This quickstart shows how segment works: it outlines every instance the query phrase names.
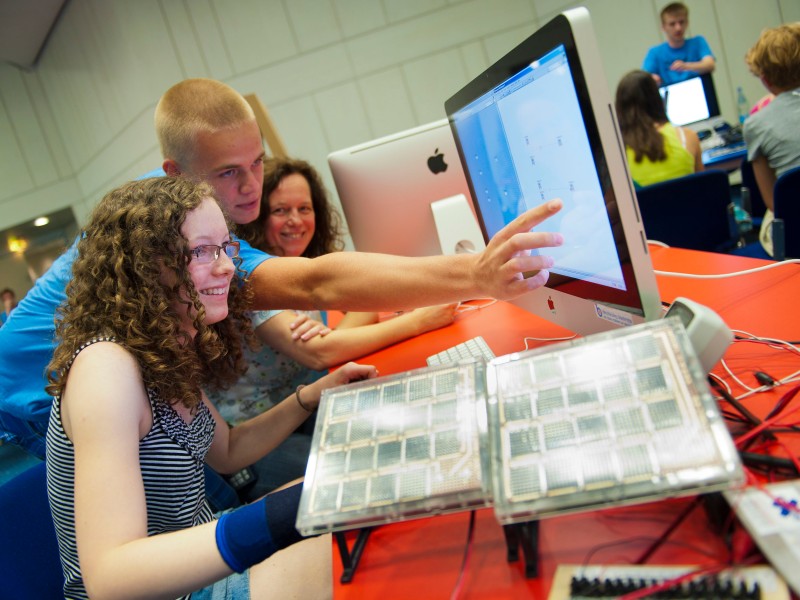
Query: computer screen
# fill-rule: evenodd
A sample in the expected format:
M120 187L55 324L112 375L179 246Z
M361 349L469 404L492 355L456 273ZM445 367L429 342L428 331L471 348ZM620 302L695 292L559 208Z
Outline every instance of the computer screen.
M562 247L543 250L556 260L546 287L521 297L515 303L576 333L583 335L658 318L661 313L659 296L635 196L625 160L625 153L587 9L579 8L560 14L444 102L486 241L523 211L556 197L563 199L563 210L534 229L562 232L565 242Z
M355 250L409 256L427 256L443 254L431 204L463 195L462 211L456 205L455 217L451 222L476 251L482 249L483 240L470 199L469 189L457 152L447 118L333 152L327 158Z
M688 125L714 117L720 114L713 81L710 74L705 74L700 76L658 88L664 101L667 115L670 122L679 126Z

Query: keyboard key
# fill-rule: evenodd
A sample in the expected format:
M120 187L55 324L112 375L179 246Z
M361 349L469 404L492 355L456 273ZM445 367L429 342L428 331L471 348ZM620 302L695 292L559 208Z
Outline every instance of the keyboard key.
M490 362L496 356L481 335L473 338L442 351L427 358L427 364L430 366L453 363L472 358L480 358Z

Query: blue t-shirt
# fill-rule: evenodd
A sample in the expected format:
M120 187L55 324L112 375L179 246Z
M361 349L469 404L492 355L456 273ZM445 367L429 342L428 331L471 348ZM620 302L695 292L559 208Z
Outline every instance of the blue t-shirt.
M686 42L679 48L673 48L666 42L650 48L644 60L642 69L648 72L659 75L662 80L662 85L668 85L696 77L698 73L691 71L672 71L669 67L675 60L681 60L685 62L697 62L708 56L714 57L709 46L703 36L696 36L684 40Z
M46 430L52 399L44 390L47 383L46 369L51 359L56 345L54 321L57 307L66 299L65 288L72 275L72 264L77 255L77 239L68 250L60 256L19 303L8 320L0 329L0 438L19 444L42 457L44 453L44 441L41 437ZM249 274L265 260L271 256L253 248L245 240L241 240L240 254L243 269Z

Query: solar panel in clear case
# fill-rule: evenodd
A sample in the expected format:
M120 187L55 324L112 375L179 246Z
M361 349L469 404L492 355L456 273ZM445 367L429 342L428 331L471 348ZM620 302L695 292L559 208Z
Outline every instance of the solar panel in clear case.
M727 487L743 478L737 454L683 327L676 319L668 319L584 338L554 347L502 357L491 361L487 375L491 465L495 511L501 523L521 522L545 515Z
M488 505L490 495L485 488L481 462L489 455L480 448L485 443L485 362L472 362L428 368L356 383L325 391L319 409L297 522L298 529L305 534L333 531Z

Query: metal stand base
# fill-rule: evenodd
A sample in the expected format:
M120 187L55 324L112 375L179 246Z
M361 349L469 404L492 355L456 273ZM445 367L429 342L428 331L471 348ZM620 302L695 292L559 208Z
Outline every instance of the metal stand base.
M342 584L349 583L353 578L372 528L369 527L359 530L356 540L353 545L352 551L348 548L344 532L334 532L334 537L336 540L344 569L340 581Z
M525 564L525 574L526 578L534 578L538 577L539 571L538 555L539 541L539 521L529 521L531 522L520 523L503 526L506 541L507 557L507 562L516 562L519 558L519 549L521 546Z

